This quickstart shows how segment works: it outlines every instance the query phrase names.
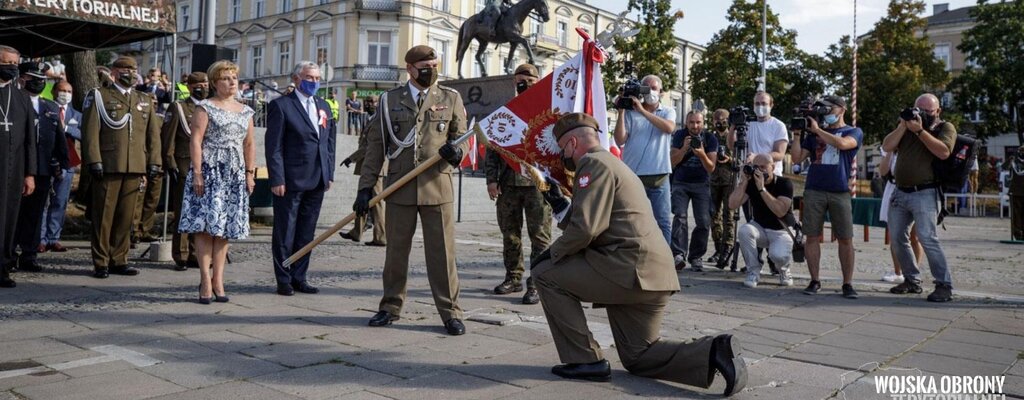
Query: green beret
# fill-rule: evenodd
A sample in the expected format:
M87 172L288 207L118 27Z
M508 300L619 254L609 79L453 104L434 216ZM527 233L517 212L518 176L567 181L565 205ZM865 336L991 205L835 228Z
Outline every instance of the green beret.
M572 130L582 127L590 127L599 132L599 125L597 120L590 115L578 112L563 115L554 125L552 132L556 140L560 140L564 134Z
M113 68L122 68L137 69L137 64L136 60L132 57L125 56L121 56L114 61L112 65Z
M434 49L428 46L422 45L418 45L409 49L406 54L404 59L407 64L413 64L420 61L429 60L433 60L437 59Z

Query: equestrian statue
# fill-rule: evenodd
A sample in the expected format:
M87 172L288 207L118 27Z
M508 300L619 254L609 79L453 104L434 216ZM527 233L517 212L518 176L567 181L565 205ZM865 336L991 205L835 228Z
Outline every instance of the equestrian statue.
M486 68L482 57L489 43L501 44L510 43L509 56L504 66L505 74L511 74L513 68L512 63L517 46L522 46L526 49L529 63L534 64L533 50L526 38L522 36L523 30L522 25L528 17L536 19L543 23L549 22L550 18L547 4L545 0L522 0L512 6L509 0L487 0L487 5L482 11L468 18L460 27L456 53L459 66L459 79L463 78L462 73L462 61L471 41L475 39L479 43L475 58L480 67L482 76L487 77ZM500 1L502 6L497 6Z

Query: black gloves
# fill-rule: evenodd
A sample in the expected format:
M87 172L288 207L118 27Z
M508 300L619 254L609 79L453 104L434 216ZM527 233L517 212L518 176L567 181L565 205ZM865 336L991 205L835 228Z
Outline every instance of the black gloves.
M160 175L161 174L161 170L159 165L152 164L147 167L147 176L149 179L153 179Z
M530 270L534 269L538 264L545 260L551 259L551 255L550 248L546 249L540 254L535 258L531 258Z
M355 211L358 216L365 216L368 212L370 208L369 203L373 196L373 191L369 188L365 188L358 191L357 197L353 205L353 211Z
M455 146L449 141L441 147L438 152L441 157L450 164L457 169L463 158L463 154L461 149Z
M552 208L553 214L558 214L567 208L570 204L567 198L562 194L559 183L548 176L545 180L550 188L542 193L545 200Z
M343 160L340 165L346 167L346 168L350 166L352 162L351 158L347 158Z
M99 162L88 165L88 170L93 179L99 180L103 180L103 168L102 163Z
M178 169L176 168L171 168L166 171L168 177L172 183L177 183L180 178L180 173Z

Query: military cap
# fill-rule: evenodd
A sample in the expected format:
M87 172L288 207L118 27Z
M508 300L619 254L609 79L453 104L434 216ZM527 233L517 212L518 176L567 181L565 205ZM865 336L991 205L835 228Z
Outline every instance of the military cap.
M46 77L46 73L49 69L49 65L45 63L36 61L31 61L19 64L19 68L20 74L25 75L32 76L30 77L45 79Z
M842 97L834 95L828 95L821 98L820 102L826 105L833 106L837 106L846 109L847 107L847 103Z
M404 61L408 64L413 64L420 61L429 60L435 60L436 58L435 50L429 46L423 45L418 45L409 49L405 55Z
M525 63L518 66L515 70L514 75L524 75L539 78L539 73L537 69L533 64Z
M575 113L571 113L561 116L554 126L552 132L556 140L560 140L563 135L568 132L581 127L590 127L596 130L600 130L598 122L593 116L584 113L579 112Z
M208 78L206 73L197 71L192 73L188 75L187 80L187 84L190 85L200 83L204 83L208 82Z
M114 61L112 65L113 68L120 68L137 69L137 62L133 57L121 56Z

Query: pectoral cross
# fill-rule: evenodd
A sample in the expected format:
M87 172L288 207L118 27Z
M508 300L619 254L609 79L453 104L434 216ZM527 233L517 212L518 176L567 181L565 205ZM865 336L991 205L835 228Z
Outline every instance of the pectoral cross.
M10 128L13 124L14 123L7 121L6 119L2 122L0 122L0 125L3 125L4 127L4 131L8 133L10 132Z

